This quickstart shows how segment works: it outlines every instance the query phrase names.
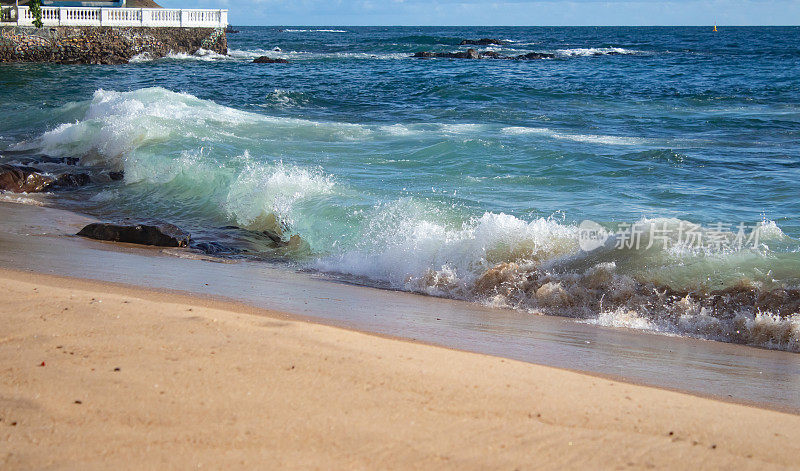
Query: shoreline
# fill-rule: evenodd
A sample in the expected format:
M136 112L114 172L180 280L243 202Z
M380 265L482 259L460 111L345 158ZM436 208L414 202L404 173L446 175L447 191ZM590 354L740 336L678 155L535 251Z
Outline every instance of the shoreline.
M490 465L556 468L583 466L673 467L692 463L701 468L725 466L758 469L792 467L800 450L800 416L610 380L555 368L372 335L295 319L284 313L144 289L109 285L102 282L0 270L0 285L11 301L0 304L6 330L0 349L7 372L2 382L0 434L9 448L0 447L0 461L9 469L54 466L88 469L113 467L246 467L267 463L285 466L370 468L386 466L478 469Z
M259 307L238 300L232 297L209 295L165 288L155 288L125 283L111 282L71 276L55 275L34 271L15 270L0 267L0 278L12 278L18 281L33 284L41 283L47 286L63 287L68 286L82 291L99 290L107 294L135 296L144 298L155 297L162 299L169 299L170 303L177 303L247 315L324 326L388 340L432 347L458 352L474 354L512 361L519 361L511 358L439 344L402 336L372 331L354 326L344 326L340 324L326 322L322 319L293 312ZM683 389L679 387L655 386L634 378L564 367L555 367L545 364L521 361L526 364L550 368L607 381L660 390L708 400L800 416L800 408L791 407L734 398ZM114 242L107 245L119 245Z
M794 386L800 374L794 353L759 349L738 345L583 324L567 318L524 315L517 311L494 309L466 302L360 286L254 262L216 263L178 249L165 249L95 241L73 236L82 225L95 220L66 210L12 203L0 203L7 220L0 224L0 244L7 248L0 256L0 269L54 274L80 280L109 282L122 288L157 290L163 293L280 312L291 313L293 318L380 336L527 362L614 380L692 394L698 396L792 413L800 413L800 397Z

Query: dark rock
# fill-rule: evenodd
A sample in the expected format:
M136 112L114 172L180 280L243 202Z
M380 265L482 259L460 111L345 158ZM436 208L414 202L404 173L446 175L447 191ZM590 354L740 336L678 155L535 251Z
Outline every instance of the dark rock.
M111 171L107 173L109 177L112 181L119 181L124 179L124 172L122 171L117 172L115 171Z
M440 52L430 52L426 51L420 52L415 53L412 57L417 58L444 58L467 59L478 59L482 58L482 55L473 49L468 49L467 51L451 52Z
M274 232L267 230L261 231L261 233L271 240L277 247L282 247L287 245L280 235Z
M194 249L199 250L206 254L210 255L225 254L236 254L241 253L241 250L237 248L225 245L221 243L211 241L213 242L201 242L192 244L191 247Z
M230 25L228 25L225 31L226 34L235 34L241 32L238 30L233 29Z
M31 193L44 191L50 187L54 180L53 178L39 173L37 169L31 167L4 165L0 164L0 190L8 191L16 193Z
M290 246L291 240L287 241L283 239L282 235L274 231L268 230L259 231L246 229L236 226L224 226L219 229L226 231L230 242L237 245L253 245L256 247L263 246L265 243L273 248L280 248ZM285 231L289 229L284 227Z
M187 247L190 240L190 235L173 225L165 223L154 225L139 224L135 225L120 225L104 223L93 223L84 227L77 235L98 240L133 243L133 244L175 247Z
M488 51L481 53L481 58L487 59L508 59L508 56L505 56L494 51Z
M91 179L88 174L84 173L79 174L63 174L56 178L52 185L52 186L61 188L78 187L84 186L91 183Z
M487 38L483 38L478 40L463 40L459 45L479 45L483 46L490 45L501 45L506 44L505 42L497 39Z
M288 64L289 62L288 60L284 59L276 58L272 58L265 56L261 56L253 60L253 63L279 63Z
M543 53L536 53L536 52L515 56L509 56L503 55L494 51L488 51L480 53L471 48L466 51L452 52L432 52L424 51L415 53L412 57L417 58L442 58L465 59L491 59L514 60L529 60L550 58L554 58L555 54Z
M531 52L527 54L515 56L514 59L519 60L531 60L544 59L555 58L555 54Z
M466 52L466 58L471 59L479 59L481 58L481 54L480 54L476 51L475 50L470 48Z

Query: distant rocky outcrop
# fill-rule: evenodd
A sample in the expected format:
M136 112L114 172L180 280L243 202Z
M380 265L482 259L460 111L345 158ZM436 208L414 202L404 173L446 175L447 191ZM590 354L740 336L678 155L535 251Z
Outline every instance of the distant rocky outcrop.
M512 56L503 55L493 51L479 52L471 48L466 51L448 52L431 52L425 51L416 53L411 57L424 59L435 58L468 59L488 59L511 60L529 60L555 58L555 54L531 52L527 54Z
M0 26L0 62L49 62L67 64L125 64L136 55L143 54L153 57L163 57L170 53L194 54L201 49L210 50L220 54L227 54L227 38L224 30L220 28L169 28L147 27L72 27L62 26L37 29L24 27Z
M479 59L483 56L475 50L470 48L466 51L450 52L431 52L425 51L414 54L413 57L418 58L444 58L467 59Z
M188 247L190 240L190 235L174 225L166 223L161 223L153 225L142 224L126 225L121 225L105 223L93 223L85 227L76 235L98 240L130 243L134 244L169 247Z
M555 54L547 53L543 53L531 52L531 53L515 56L511 59L518 60L526 60L547 59L551 59L556 57Z
M0 190L18 193L33 193L46 191L54 189L72 188L86 185L92 181L89 175L84 173L67 173L56 176L52 176L44 174L34 167L0 164Z
M466 39L461 41L460 45L479 45L483 46L492 45L502 45L508 43L501 40L489 38L484 38L477 40Z
M271 58L267 56L261 56L253 60L253 63L277 63L288 64L289 62L288 60L279 58Z

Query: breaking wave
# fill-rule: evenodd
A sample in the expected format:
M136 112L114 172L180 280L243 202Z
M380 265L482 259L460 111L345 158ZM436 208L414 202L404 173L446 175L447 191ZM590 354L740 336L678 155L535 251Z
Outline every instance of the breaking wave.
M242 111L192 96L157 87L125 92L98 90L89 101L64 105L60 125L34 139L19 143L13 148L62 157L78 157L83 165L124 171L124 185L87 199L93 209L140 214L193 224L207 241L219 236L216 227L234 225L250 232L268 231L286 240L299 240L292 252L278 254L298 265L369 284L470 301L537 314L566 316L607 326L640 329L800 352L800 260L797 241L786 236L773 221L761 221L759 244L736 251L695 250L663 241L643 249L615 248L613 239L591 251L581 250L581 227L558 217L529 218L494 212L476 213L446 201L412 196L377 195L318 165L328 151L356 141L360 150L381 139L401 147L428 134L438 141L491 133L507 136L533 134L618 145L646 144L650 141L608 136L586 136L536 128L509 127L491 124L418 123L374 126L276 117ZM638 221L644 232L653 225L674 227L687 221L657 218ZM277 103L303 97L277 89L270 99ZM734 232L725 232L724 241L737 237Z

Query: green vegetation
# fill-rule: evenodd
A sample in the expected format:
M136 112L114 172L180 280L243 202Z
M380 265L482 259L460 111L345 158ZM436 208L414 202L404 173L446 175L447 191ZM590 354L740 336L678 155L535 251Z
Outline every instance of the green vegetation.
M31 0L29 4L29 9L31 13L34 17L33 23L36 28L41 28L43 25L41 17L42 16L41 5L41 0Z

